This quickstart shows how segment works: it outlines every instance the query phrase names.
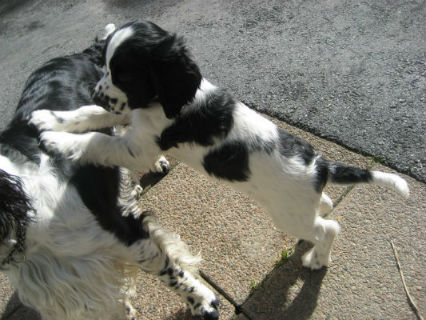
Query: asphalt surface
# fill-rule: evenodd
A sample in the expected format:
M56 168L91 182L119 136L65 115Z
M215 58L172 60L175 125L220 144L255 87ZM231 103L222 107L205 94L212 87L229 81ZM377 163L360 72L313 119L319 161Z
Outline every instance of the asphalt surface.
M373 156L380 162L412 176L421 181L426 181L425 138L425 92L424 21L425 1L353 1L329 0L325 1L231 0L128 0L59 1L49 0L0 0L0 92L2 99L0 107L0 129L4 126L15 108L25 81L30 72L51 58L79 51L87 47L95 36L101 34L104 26L111 22L119 25L132 19L148 19L171 31L184 35L205 77L229 90L239 99L258 110L363 154Z

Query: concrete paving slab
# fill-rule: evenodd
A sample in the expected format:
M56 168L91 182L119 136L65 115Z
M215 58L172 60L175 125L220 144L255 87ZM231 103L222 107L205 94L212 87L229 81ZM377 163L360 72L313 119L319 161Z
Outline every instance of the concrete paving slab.
M393 192L380 187L366 186L354 188L330 215L332 219L337 219L343 228L333 248L333 261L329 269L311 272L302 268L300 264L300 255L307 250L307 244L297 247L296 252L270 275L261 288L254 293L242 307L251 319L261 320L288 319L356 319L364 318L379 319L415 319L406 297L390 242L391 239L396 246L408 287L423 315L425 314L425 297L426 243L424 242L426 226L426 189L425 185L406 176L411 188L411 198L405 201ZM387 167L379 169L388 171Z

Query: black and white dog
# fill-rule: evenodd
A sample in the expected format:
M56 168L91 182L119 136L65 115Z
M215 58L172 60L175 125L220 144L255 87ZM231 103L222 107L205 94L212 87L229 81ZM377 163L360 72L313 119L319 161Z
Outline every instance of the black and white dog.
M194 273L199 258L190 254L186 246L177 235L162 230L148 212L142 212L132 192L134 186L126 169L74 164L67 159L39 149L39 131L27 123L32 111L40 109L57 110L72 110L82 105L93 103L91 97L96 84L102 76L102 50L106 41L98 41L90 48L79 54L53 59L34 72L28 79L14 117L6 129L0 135L0 270L8 275L23 303L39 311L44 320L133 319L135 311L128 302L134 283L136 272L140 269L158 276L189 305L193 315L206 319L218 319L217 300L213 292L197 279ZM110 128L102 133L111 133Z
M133 169L147 168L161 151L166 151L178 159L205 173L228 183L238 190L246 193L266 207L277 227L299 238L312 242L315 246L303 256L303 265L314 270L329 265L332 242L339 231L338 222L324 219L320 215L332 208L332 201L322 191L327 182L343 184L370 183L392 187L404 196L408 197L409 189L405 180L396 175L377 171L371 171L328 161L317 154L307 142L284 131L234 98L224 90L213 85L201 76L199 69L191 57L181 38L164 30L151 22L131 22L114 31L108 38L104 54L105 74L96 87L97 102L109 111L97 106L86 106L71 112L59 112L39 111L32 114L32 123L42 130L54 130L42 133L42 140L47 148L59 151L74 161L111 166L118 165ZM55 131L72 131L77 132L108 127L130 121L131 130L123 137L113 137L100 133L75 134Z

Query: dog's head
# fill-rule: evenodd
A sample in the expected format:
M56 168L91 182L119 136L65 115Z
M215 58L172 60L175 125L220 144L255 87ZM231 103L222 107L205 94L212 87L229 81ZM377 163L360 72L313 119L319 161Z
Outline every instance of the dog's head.
M4 260L11 251L14 246L23 246L23 243L19 243L25 234L25 228L30 220L30 216L29 213L32 212L32 207L29 198L23 189L22 184L19 178L0 169L0 264ZM22 250L24 248L18 248L18 250Z
M105 69L105 75L98 83L95 90L95 100L110 111L118 113L126 112L136 108L147 108L151 102L159 102L162 106L167 117L172 118L178 115L182 107L193 99L201 81L201 75L198 67L191 58L182 38L168 32L149 22L131 22L114 31L108 36L104 52Z

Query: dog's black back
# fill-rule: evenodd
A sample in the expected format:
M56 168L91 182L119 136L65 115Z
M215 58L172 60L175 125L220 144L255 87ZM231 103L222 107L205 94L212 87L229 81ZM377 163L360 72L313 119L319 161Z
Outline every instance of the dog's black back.
M42 151L46 152L39 146L39 132L33 127L28 124L29 117L33 111L42 109L55 110L72 110L85 105L94 104L91 97L95 85L102 75L102 52L104 45L104 41L97 41L93 46L78 54L57 58L48 62L31 74L26 83L16 111L9 125L0 135L0 152L17 164L22 164L28 161L38 165ZM122 209L118 203L120 176L118 168L107 168L88 165L83 166L75 165L60 155L49 154L57 171L58 177L74 185L85 204L96 217L101 226L105 229L113 233L124 243L129 244L147 236L145 232L141 227L141 220L132 216L122 217Z

